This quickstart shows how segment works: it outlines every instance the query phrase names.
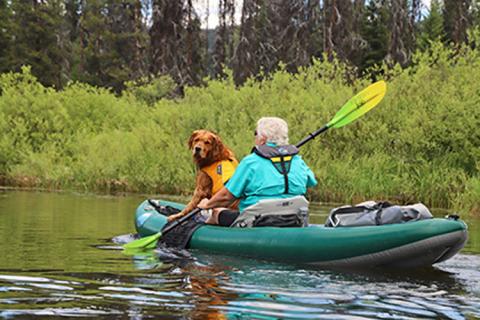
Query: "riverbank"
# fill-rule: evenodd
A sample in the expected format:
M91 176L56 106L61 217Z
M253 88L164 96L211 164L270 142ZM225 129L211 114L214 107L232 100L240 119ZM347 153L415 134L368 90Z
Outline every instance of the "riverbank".
M243 87L236 88L231 78L207 81L204 87L185 88L185 97L180 99L161 99L153 103L145 90L129 90L118 96L107 90L75 83L60 91L43 87L25 68L22 74L0 74L0 173L2 185L112 193L119 192L181 194L188 195L193 191L195 170L186 143L193 129L206 128L216 131L240 159L248 154L252 146L255 123L260 116L273 115L285 118L290 125L290 141L294 143L326 123L347 100L372 81L365 78L346 82L344 76L349 68L341 64L316 61L313 66L293 75L281 70L267 80L247 82ZM417 54L414 65L406 69L384 67L382 73L388 84L387 96L380 105L355 123L339 129L333 129L302 147L301 154L315 173L320 183L311 193L311 200L323 202L353 203L369 199L381 199L401 203L422 202L431 207L449 208L463 213L480 214L480 110L478 106L480 99L476 76L480 71L480 51L467 48L457 51L436 45L430 53Z

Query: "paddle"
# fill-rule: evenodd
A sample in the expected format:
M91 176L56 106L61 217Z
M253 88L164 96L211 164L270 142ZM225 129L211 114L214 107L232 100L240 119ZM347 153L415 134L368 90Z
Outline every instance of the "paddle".
M330 128L339 128L348 124L357 119L376 106L383 98L386 92L386 83L383 81L378 81L360 92L348 101L344 105L326 125L312 133L300 141L296 146L298 148Z
M298 148L330 128L339 128L348 124L357 119L376 106L383 98L386 92L386 83L383 81L378 81L360 92L349 100L345 104L325 126L311 133L299 142L296 146ZM157 232L159 233L136 240L124 245L124 249L146 249L155 247L158 239L162 236L162 232ZM163 230L163 235L178 225L189 219L200 211L201 209L197 208L172 224Z
M177 226L181 224L192 217L196 214L202 210L199 208L197 208L192 211L183 217L175 221L167 227L158 233L135 240L124 245L123 246L124 249L151 249L155 248L157 244L157 240L163 235L164 235Z

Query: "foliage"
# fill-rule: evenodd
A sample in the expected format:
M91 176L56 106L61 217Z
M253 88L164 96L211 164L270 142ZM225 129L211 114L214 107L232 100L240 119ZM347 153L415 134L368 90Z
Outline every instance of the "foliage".
M159 0L153 2L152 15L152 25L149 31L151 45L152 59L152 63L150 67L154 75L170 75L181 86L186 85L199 84L205 70L202 70L203 62L202 52L204 48L201 42L201 26L200 20L193 7L192 1L186 1L182 0L178 1Z
M443 12L444 30L447 36L447 40L450 41L456 45L460 45L467 40L467 31L470 25L472 18L472 10L474 7L471 0L444 0Z
M65 82L64 75L65 59L67 54L64 46L64 41L62 11L62 4L60 0L49 1L41 4L27 2L18 0L12 0L6 9L11 9L11 20L8 25L10 28L6 30L11 36L11 42L6 51L7 57L4 61L8 66L8 70L19 71L22 65L31 65L33 73L37 76L44 85L61 88Z
M324 58L292 75L283 68L262 80L249 79L241 88L235 85L231 71L227 70L222 80L206 80L205 87L186 87L184 97L173 100L155 96L155 86L139 89L133 85L119 97L108 90L74 82L60 91L42 86L27 67L19 72L0 75L0 175L12 184L59 188L74 188L83 190L189 193L193 190L195 169L185 143L192 131L199 128L207 128L218 132L240 159L251 151L256 120L262 116L278 116L286 119L290 127L290 141L294 143L326 123L350 97L370 83L369 79L355 79L346 83L344 76L350 67L335 60L331 62ZM411 67L386 69L384 73L389 78L387 95L379 106L359 120L343 128L330 130L322 136L302 147L301 154L316 174L320 183L311 193L315 201L355 202L366 199L387 199L403 203L422 201L431 206L478 211L480 168L480 94L476 78L480 71L480 51L466 46L454 49L434 42L430 50L416 54Z
M445 38L443 27L444 20L443 22L442 10L440 0L432 0L428 16L420 23L420 28L421 30L420 35L418 38L418 45L421 50L425 50L429 48L431 42L441 40Z
M141 18L139 3L133 0L126 0L115 2L100 0L92 0L85 3L79 22L80 30L80 38L77 42L79 61L78 68L82 70L73 80L79 80L95 85L112 88L118 92L123 88L123 83L129 80L135 80L142 76L145 71L144 52L144 47L147 40L144 30L139 25Z
M377 64L380 64L387 54L388 48L388 12L382 4L383 0L372 0L367 5L365 11L364 20L362 26L362 36L366 43L366 47L364 51L363 59L360 60L360 69L365 70Z
M144 77L135 81L129 81L125 83L125 89L122 94L133 94L138 101L144 102L148 105L154 105L158 101L163 98L167 98L172 96L176 87L176 85L172 78L168 76L162 76L151 79Z
M9 34L8 30L10 30L12 21L11 18L11 10L8 5L7 0L0 0L0 73L10 70L8 65L10 56L9 48L11 47L12 40Z
M454 205L456 208L460 208L464 210L472 213L476 215L480 215L480 179L477 174L477 176L469 178L465 184L465 188L463 192L458 194L457 198L455 200Z

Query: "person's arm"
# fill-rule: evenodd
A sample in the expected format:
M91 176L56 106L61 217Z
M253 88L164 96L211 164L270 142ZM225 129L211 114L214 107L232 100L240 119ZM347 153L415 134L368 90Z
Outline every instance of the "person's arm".
M307 188L310 188L316 186L318 183L312 170L307 166L308 171L307 172Z
M303 170L305 170L307 176L306 187L309 188L316 186L318 183L313 172L304 161L301 157L302 156L298 156L300 161L301 167L303 167Z
M221 207L229 207L236 199L229 191L227 188L224 187L219 191L210 199L204 199L199 203L197 207L203 209L207 209Z

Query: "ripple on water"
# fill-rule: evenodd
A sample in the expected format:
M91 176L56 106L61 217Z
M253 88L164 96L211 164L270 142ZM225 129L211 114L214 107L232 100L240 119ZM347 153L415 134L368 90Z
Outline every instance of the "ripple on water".
M98 310L79 308L45 308L43 309L10 309L0 310L0 317L9 318L15 317L30 316L53 317L51 316L66 317L89 317L111 315L121 315L122 312L114 310Z
M476 276L476 270L470 270L462 261L472 260L462 258L440 268L396 274L378 271L373 273L328 271L303 269L289 265L261 263L249 260L229 262L225 257L218 260L214 257L184 262L164 262L151 256L137 257L131 262L148 268L115 273L92 272L76 273L48 272L24 275L0 274L0 317L87 317L112 317L124 316L135 317L176 316L190 318L203 318L222 315L232 318L350 319L416 319L420 318L439 319L472 319L480 317L480 297L466 283L466 275L472 274Z
M126 256L118 250L120 244L131 239L119 239L115 245L103 238L132 231L132 212L139 202L139 197L103 198L63 194L31 193L17 193L1 194L0 231L3 240L0 245L0 317L21 319L86 317L95 318L182 318L186 319L233 318L352 319L480 319L480 256L460 254L449 260L425 271L407 270L397 273L386 270L365 272L338 272L234 257L203 254L193 250L185 252L162 250L155 252ZM312 214L312 218L323 224L330 208L324 208L323 216ZM477 229L471 224L470 233ZM478 252L478 245L470 245Z

